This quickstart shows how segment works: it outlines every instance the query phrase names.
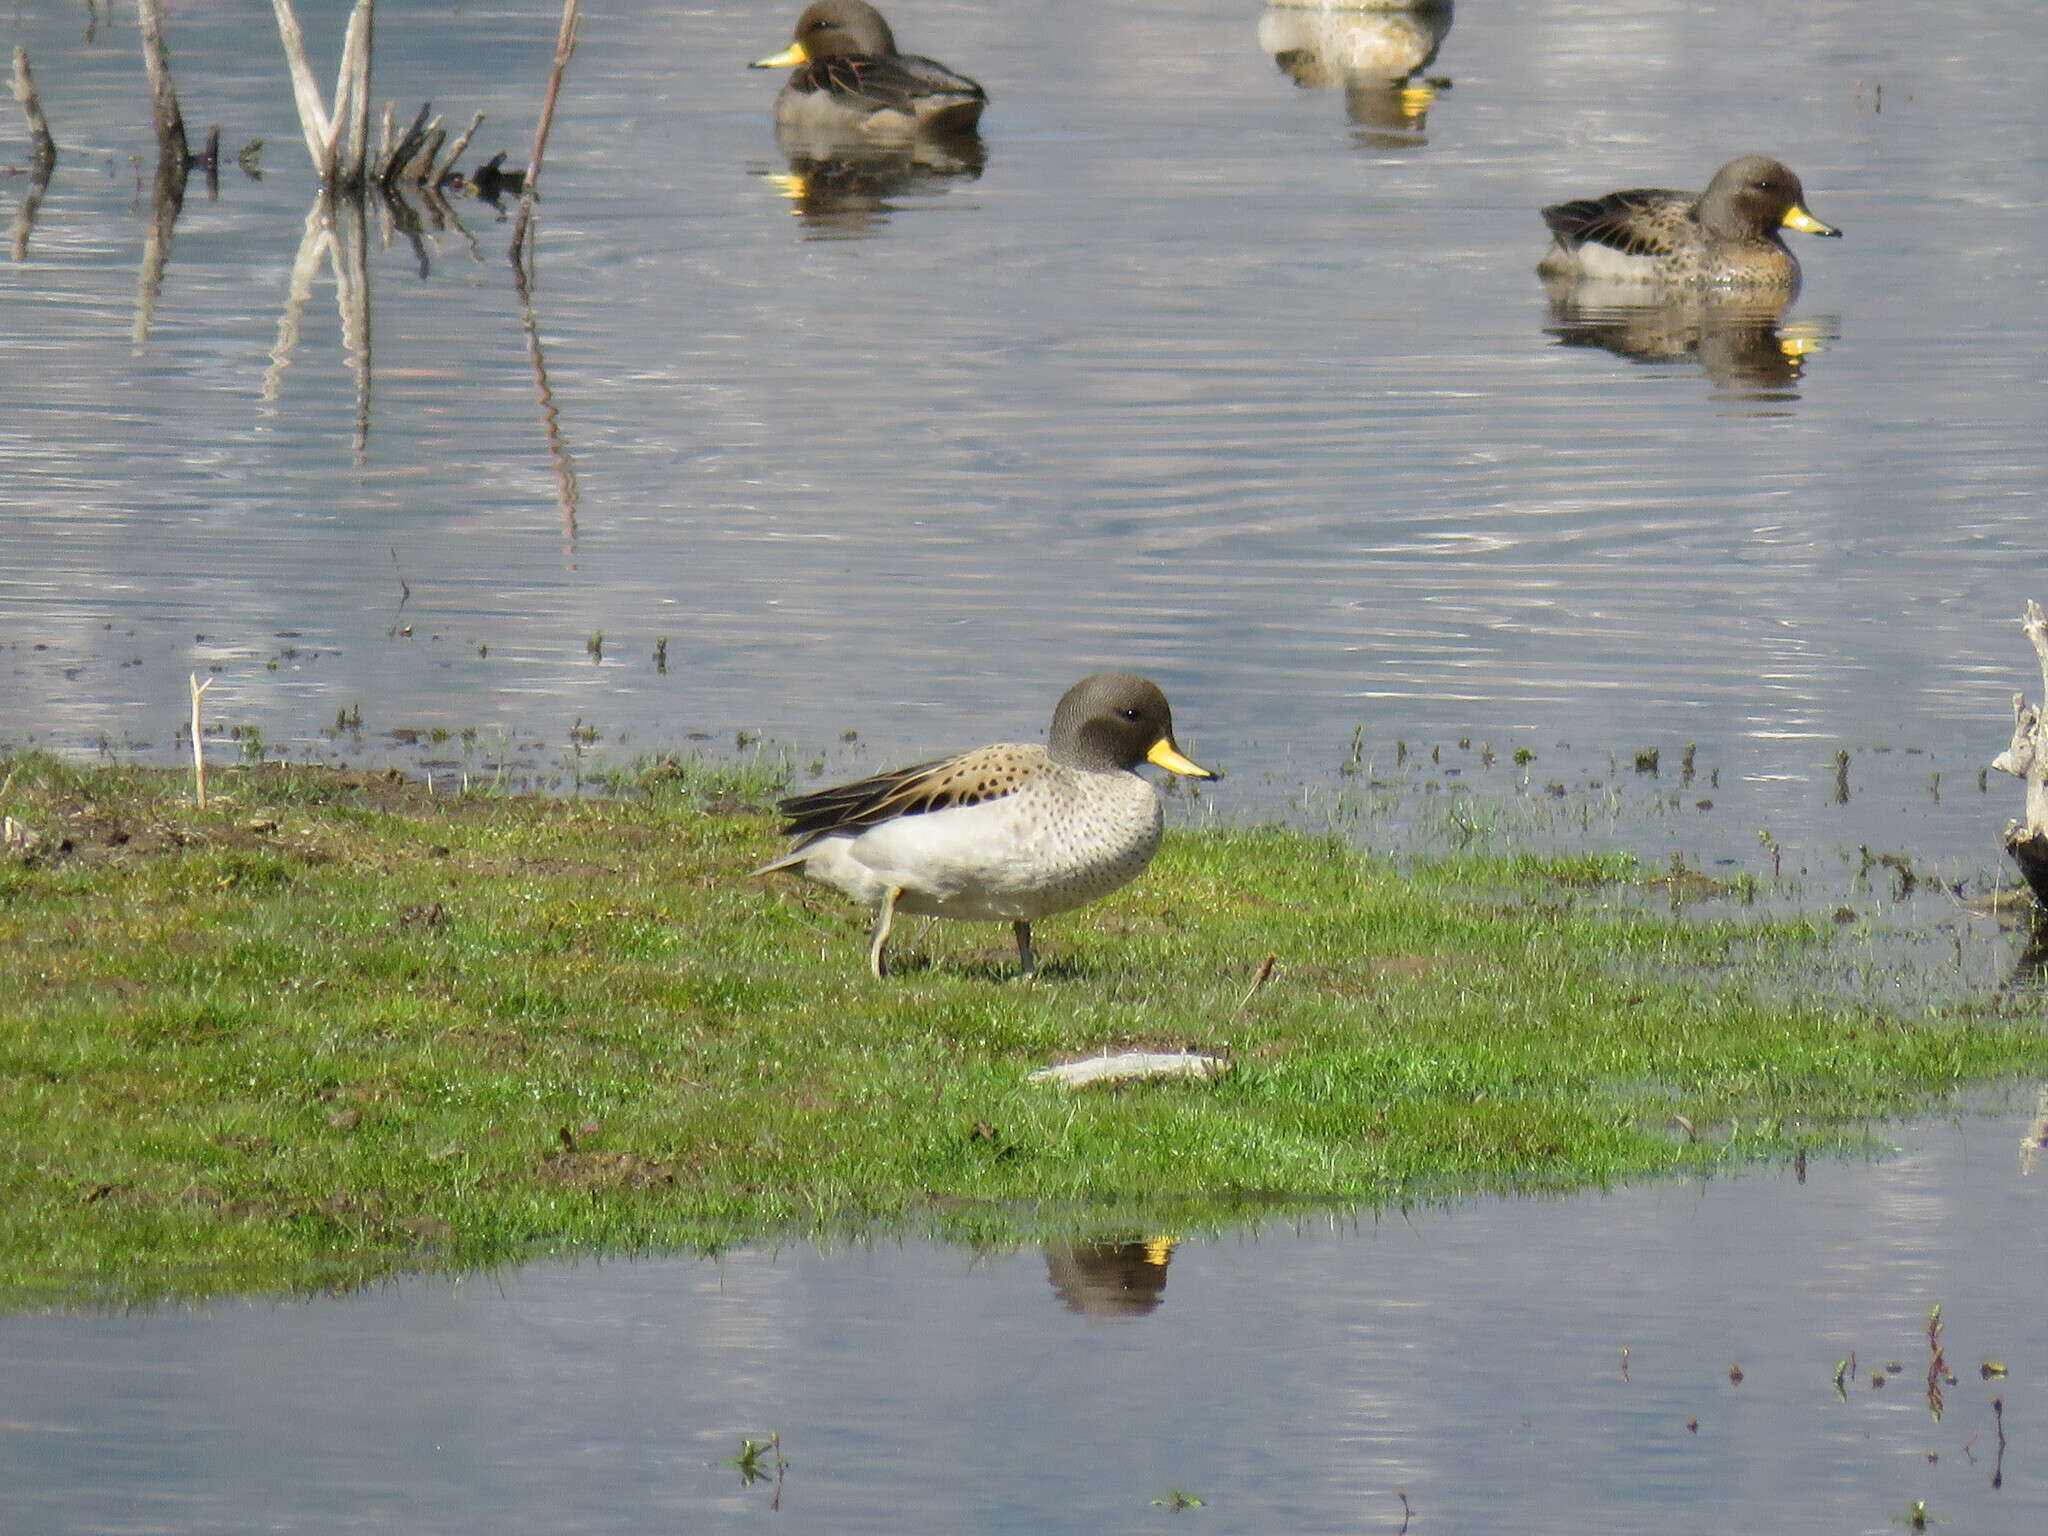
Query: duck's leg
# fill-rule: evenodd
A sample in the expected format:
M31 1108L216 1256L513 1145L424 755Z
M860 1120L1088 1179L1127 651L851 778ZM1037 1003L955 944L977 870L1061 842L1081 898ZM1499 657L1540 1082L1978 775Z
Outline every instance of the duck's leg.
M885 976L883 954L884 946L892 928L896 902L901 894L901 888L891 887L886 892L876 916L870 951L870 964L873 975L879 980Z
M1020 962L1020 979L1031 979L1035 974L1035 955L1031 944L1030 923L1025 920L1013 921L1013 930L1017 943Z

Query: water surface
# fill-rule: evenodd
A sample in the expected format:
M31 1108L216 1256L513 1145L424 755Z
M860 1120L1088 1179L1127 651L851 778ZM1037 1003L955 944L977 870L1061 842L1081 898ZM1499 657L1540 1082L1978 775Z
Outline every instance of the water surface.
M279 324L311 184L261 0L210 0L170 18L188 119L265 141L261 184L230 170L216 201L194 187L145 339L134 342L147 131L131 20L44 6L5 27L30 49L64 155L24 259L0 263L0 334L20 364L0 377L0 730L75 750L173 751L188 671L214 669L213 714L295 754L329 753L336 716L359 708L370 751L397 729L474 729L554 768L580 726L616 757L760 731L804 757L858 729L844 767L1037 730L1067 680L1102 663L1159 675L1197 755L1235 771L1224 809L1266 815L1327 787L1361 726L1368 765L1384 772L1399 742L1527 748L1532 788L1604 778L1608 753L1697 742L1718 793L1644 841L1761 868L1760 826L1814 862L1875 840L1964 874L1989 869L2012 797L1974 788L2035 668L2010 622L2041 576L2044 101L2032 8L1472 2L1410 25L1220 0L897 8L902 39L982 78L993 96L977 166L795 180L767 119L775 78L739 67L785 37L794 5L614 6L588 20L545 170L535 318L566 460L551 456L497 216L468 203L465 231L372 238L373 355L367 443L356 448L356 386L325 279L284 363ZM1775 325L1797 366L1747 334L1605 336L1553 311L1534 275L1542 202L1631 184L1695 184L1748 148L1782 153L1844 241L1801 240L1807 288ZM521 162L552 43L556 7L393 4L380 9L379 96L491 114L477 145ZM1931 754L1856 777L1857 804L1832 804L1834 752ZM309 17L316 53L332 58L337 17Z
M407 1280L343 1299L0 1320L0 1459L15 1525L39 1531L600 1531L788 1529L879 1532L1208 1530L1317 1532L1398 1531L1406 1492L1416 1531L1885 1533L1918 1501L1954 1531L2032 1533L2048 1518L2039 1276L2048 1253L2040 1177L2020 1171L2030 1114L1902 1128L1887 1159L1543 1199L1362 1215L1210 1238L1138 1232L1094 1249L974 1253L908 1241L824 1254L802 1245L641 1262L546 1264L459 1284ZM728 1457L777 1432L790 1465L782 1480L744 1486ZM1950 1382L1929 1412L1927 1315L1939 1302ZM1152 1503L1178 1489L1205 1502L1178 1516Z

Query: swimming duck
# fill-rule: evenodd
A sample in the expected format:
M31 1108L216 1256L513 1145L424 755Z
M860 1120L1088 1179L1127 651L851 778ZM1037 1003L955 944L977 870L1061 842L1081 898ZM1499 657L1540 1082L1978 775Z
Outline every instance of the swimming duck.
M1168 700L1152 681L1125 673L1101 672L1082 678L1059 699L1046 746L1002 742L780 801L793 848L752 873L794 869L876 909L868 962L876 977L884 976L884 947L897 911L970 921L1011 921L1023 977L1034 974L1031 921L1083 905L1126 885L1150 862L1162 838L1163 814L1157 790L1130 770L1143 761L1200 780L1216 776L1181 754L1174 741Z
M1780 237L1782 227L1833 238L1842 233L1807 211L1799 177L1780 161L1761 155L1745 155L1723 165L1702 194L1642 187L1549 206L1541 214L1556 240L1536 269L1542 276L1761 289L1796 290L1800 276L1799 263Z
M964 134L975 130L988 97L980 85L927 57L898 53L891 29L881 14L864 0L815 0L799 17L789 49L751 64L753 68L794 67L776 99L777 125L808 132L903 138L921 132Z

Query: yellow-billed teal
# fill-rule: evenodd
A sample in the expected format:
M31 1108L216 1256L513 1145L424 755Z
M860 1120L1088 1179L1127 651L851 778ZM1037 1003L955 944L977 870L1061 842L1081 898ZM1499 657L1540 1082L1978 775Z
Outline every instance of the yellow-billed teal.
M923 132L960 134L974 131L988 98L981 85L926 57L898 52L889 24L875 8L861 0L816 0L799 16L790 48L750 65L755 68L794 67L776 99L776 122L783 127L813 134L902 138Z
M1724 164L1701 194L1657 188L1632 189L1546 207L1541 215L1556 239L1536 269L1543 277L1795 291L1801 278L1799 264L1778 233L1784 227L1831 238L1841 233L1806 210L1800 178L1783 163L1762 155L1746 155Z
M792 868L876 910L869 965L878 978L884 974L883 949L896 912L966 920L1012 922L1023 976L1035 970L1031 921L1083 905L1126 885L1150 862L1162 838L1163 814L1157 790L1130 770L1143 761L1201 780L1216 776L1184 756L1174 743L1169 703L1155 683L1135 675L1103 672L1080 679L1057 703L1047 745L997 744L782 800L786 833L796 839L790 852L755 869L754 874Z

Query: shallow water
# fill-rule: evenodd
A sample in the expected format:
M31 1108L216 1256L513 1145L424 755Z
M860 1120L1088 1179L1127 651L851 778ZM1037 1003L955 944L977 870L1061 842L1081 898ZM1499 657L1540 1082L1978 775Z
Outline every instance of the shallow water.
M368 441L326 274L288 352L279 325L311 186L265 4L192 0L169 23L189 120L265 141L260 184L230 169L216 201L195 182L143 341L134 341L147 204L132 156L149 149L132 20L44 6L5 25L31 52L63 156L24 259L0 264L0 486L0 732L77 749L174 752L189 671L213 672L210 717L294 754L391 751L394 729L477 730L458 767L562 770L579 726L612 758L763 731L805 759L857 728L845 768L1036 731L1067 680L1102 663L1152 671L1175 698L1185 744L1234 773L1214 804L1258 816L1325 795L1361 726L1365 765L1387 772L1399 742L1529 749L1531 788L1606 781L1609 754L1695 742L1720 782L1629 840L1761 870L1760 827L1815 865L1868 841L1970 877L1992 868L2015 786L1975 787L2035 669L2011 622L2043 573L2042 178L2047 108L2031 6L1472 4L1432 18L1438 53L1404 89L1383 79L1427 46L1384 16L1331 17L1230 1L898 7L903 40L982 77L992 95L979 174L791 178L767 118L776 78L739 67L786 36L791 6L618 4L588 21L550 148L538 242L537 328L561 438L551 458L498 218L476 202L418 246L372 229ZM1745 148L1782 152L1843 241L1799 239L1807 288L1776 326L1798 363L1743 330L1626 326L1552 312L1534 275L1542 202L1629 184L1695 184ZM389 1L379 14L378 96L490 114L474 151L522 158L556 23L552 5L450 9ZM1869 762L1835 805L1834 752ZM308 16L316 56L334 56L336 16Z
M1406 1492L1416 1531L1888 1533L1914 1502L1958 1532L2036 1532L2048 1515L2041 1373L2048 1346L2037 1281L2048 1255L2041 1177L2019 1171L2027 1114L1902 1128L1887 1159L1550 1199L1496 1200L1205 1238L1133 1232L1122 1247L977 1254L914 1242L823 1254L804 1246L626 1263L536 1266L463 1284L408 1281L346 1299L0 1320L0 1457L14 1525L39 1531L598 1531L790 1529L887 1532L1168 1530L1398 1531ZM746 1487L728 1458L778 1432L788 1471ZM1929 1413L1927 1313L1938 1302L1950 1382ZM1177 1489L1205 1502L1179 1516L1152 1504Z

